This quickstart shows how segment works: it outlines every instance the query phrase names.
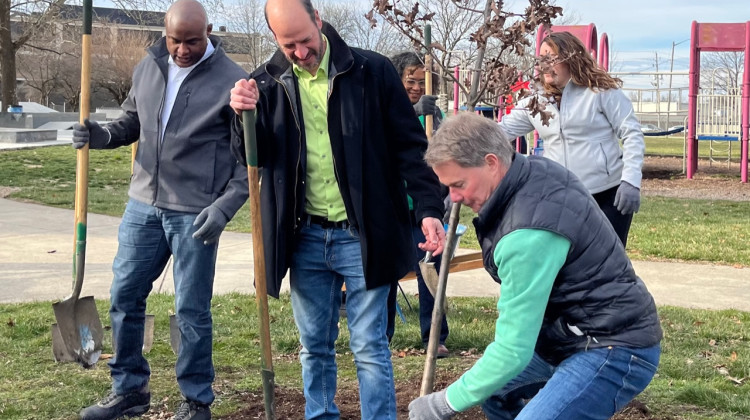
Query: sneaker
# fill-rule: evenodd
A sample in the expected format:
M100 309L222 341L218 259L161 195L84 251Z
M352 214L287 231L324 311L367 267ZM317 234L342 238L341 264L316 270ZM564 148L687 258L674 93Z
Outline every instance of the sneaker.
M211 412L209 406L192 401L187 400L183 400L171 420L211 420Z
M447 347L443 344L439 344L438 348L437 349L437 356L436 356L438 359L445 358L450 356L450 352Z
M81 420L113 420L125 417L132 417L141 415L147 412L150 407L150 392L146 391L136 391L121 395L117 395L114 391L99 402L84 409L79 414Z

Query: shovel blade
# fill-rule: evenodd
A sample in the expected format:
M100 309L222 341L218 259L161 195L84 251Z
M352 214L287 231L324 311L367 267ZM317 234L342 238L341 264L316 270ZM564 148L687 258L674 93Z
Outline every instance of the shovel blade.
M58 324L54 323L51 327L52 343L53 357L56 362L75 362L76 360L74 356L69 353L64 341L60 333L59 329Z
M146 314L145 318L142 351L144 354L150 352L153 345L155 326L155 315L151 314ZM115 339L113 333L112 338L112 342L113 352L117 352L117 342Z
M93 366L99 359L102 349L103 330L93 296L88 296L79 299L69 298L53 304L59 335L69 355L76 361L86 368Z
M172 349L175 354L179 355L180 346L181 340L181 333L179 327L178 321L176 315L172 314L169 318L170 322L170 345Z
M426 262L422 260L419 262L419 266L422 277L429 291L434 298L436 296L439 278L434 262Z
M143 344L143 353L149 353L153 345L154 338L155 322L155 315L151 314L146 314L145 321Z

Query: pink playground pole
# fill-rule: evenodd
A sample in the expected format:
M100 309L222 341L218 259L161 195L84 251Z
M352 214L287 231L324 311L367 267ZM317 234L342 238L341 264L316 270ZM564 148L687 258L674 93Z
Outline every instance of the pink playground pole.
M750 20L745 25L744 68L742 95L742 119L741 124L742 128L741 149L741 183L748 183L748 149L750 137Z
M600 67L606 71L608 71L609 63L609 45L608 36L606 33L602 33L599 44L599 52L598 63Z
M698 152L697 147L696 133L697 123L697 98L700 75L700 52L698 48L698 23L693 21L691 27L690 55L689 74L688 114L687 153L687 161L686 170L688 179L692 179L697 168L697 156Z
M459 107L458 103L459 101L459 86L458 82L460 74L460 70L459 66L455 66L454 70L454 74L455 80L453 86L453 94L454 99L453 108L453 115L457 115Z

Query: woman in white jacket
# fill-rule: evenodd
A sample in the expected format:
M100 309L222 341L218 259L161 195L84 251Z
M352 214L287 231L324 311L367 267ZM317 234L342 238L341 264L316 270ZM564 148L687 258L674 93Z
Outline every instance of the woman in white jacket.
M540 113L533 117L527 108L531 97L524 98L499 124L509 140L536 129L543 140L544 156L568 168L582 181L607 217L625 246L633 214L638 211L640 204L641 171L645 147L640 124L635 116L632 104L621 90L622 81L611 76L597 65L580 40L568 32L553 32L544 39L540 51L542 62L541 77L545 92L535 97L542 103L546 103L546 110L552 116L547 125L543 124Z

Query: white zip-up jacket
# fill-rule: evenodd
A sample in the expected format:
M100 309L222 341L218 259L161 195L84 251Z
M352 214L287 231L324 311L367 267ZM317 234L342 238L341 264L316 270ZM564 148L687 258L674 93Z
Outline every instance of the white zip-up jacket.
M645 146L641 126L634 113L632 103L619 88L595 91L570 81L563 90L560 108L548 103L545 109L553 115L547 126L543 125L539 114L532 118L526 108L530 98L525 98L498 124L509 140L528 133L535 129L543 140L544 156L562 165L574 173L593 195L617 186L624 181L640 189ZM539 101L548 102L546 98L540 96Z

